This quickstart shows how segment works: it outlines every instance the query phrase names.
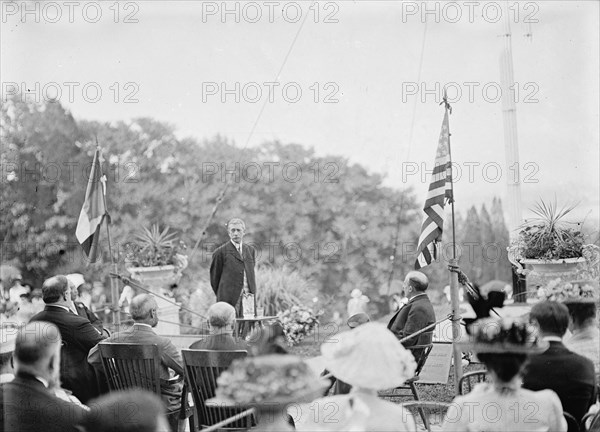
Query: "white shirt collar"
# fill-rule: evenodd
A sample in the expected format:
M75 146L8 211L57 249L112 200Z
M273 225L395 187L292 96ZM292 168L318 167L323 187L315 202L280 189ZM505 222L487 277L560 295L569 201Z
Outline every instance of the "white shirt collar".
M411 301L420 296L426 296L426 293L422 292L424 293L420 293L413 296L410 300Z
M136 322L132 325L137 326L145 326L151 329L152 329L152 326L148 324L144 323L140 323Z
M35 376L36 379L40 382L47 388L49 387L49 382L43 378L38 376Z
M562 342L562 338L561 338L557 336L544 336L542 339L542 340L550 342Z
M69 312L73 313L73 310L72 310L66 306L53 303L54 304L48 304L48 306L51 306L61 308Z
M241 248L243 243L242 240L239 244L239 245L232 240L230 240L231 242L238 251L242 249Z

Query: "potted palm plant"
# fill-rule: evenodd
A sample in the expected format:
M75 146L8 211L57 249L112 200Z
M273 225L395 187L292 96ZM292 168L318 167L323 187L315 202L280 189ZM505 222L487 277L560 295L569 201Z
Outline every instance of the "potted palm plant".
M526 221L520 228L518 235L509 248L509 255L512 255L513 260L531 266L535 272L542 274L548 273L567 272L574 270L578 264L585 261L583 255L585 239L580 229L571 227L564 219L576 206L571 206L558 209L556 202L550 204L540 200L531 210L536 216Z
M139 281L144 287L155 294L158 306L159 322L156 329L159 334L166 335L176 335L180 333L179 322L179 307L173 302L171 289L179 282L183 270L188 266L187 257L185 253L186 246L168 226L161 230L156 224L149 229L144 227L133 235L132 239L127 245L125 261L132 266L127 268L131 275L132 279Z

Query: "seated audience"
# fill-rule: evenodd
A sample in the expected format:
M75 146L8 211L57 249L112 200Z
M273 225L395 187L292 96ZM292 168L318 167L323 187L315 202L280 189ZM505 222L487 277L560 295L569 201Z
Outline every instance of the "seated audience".
M353 431L416 431L416 426L413 416L398 404L380 399L377 392L403 385L407 379L413 377L416 367L416 363L410 351L406 350L393 334L382 323L366 323L353 330L336 335L337 343L325 343L320 346L325 362L325 367L335 376L352 386L350 394L331 396L318 399L307 405L300 406L295 417L296 429L305 431L326 430Z
M217 350L221 351L238 350L248 350L248 344L242 340L236 340L233 336L233 331L235 323L236 313L235 308L226 302L217 302L208 309L208 321L210 334L206 336L202 339L191 344L189 349Z
M557 393L561 401L563 410L574 416L579 423L583 416L594 402L595 388L595 380L594 367L592 361L567 349L562 343L562 339L567 329L569 322L568 308L563 304L551 301L545 301L536 304L531 308L530 319L537 328L542 340L549 342L549 348L543 353L531 356L529 363L525 370L523 381L523 387L532 390L550 389Z
M429 282L426 275L418 271L412 271L407 274L404 282L406 294L409 300L407 304L399 309L392 317L388 324L388 329L394 333L398 339L403 339L420 330L435 323L435 315L433 307L426 293ZM416 345L430 344L432 340L433 329L419 335L403 341L402 343L406 348ZM420 357L421 351L412 353L416 358Z
M130 311L134 324L128 329L115 333L104 341L108 343L123 343L156 344L161 354L160 376L161 380L161 391L170 424L176 427L180 408L184 374L182 357L179 351L168 338L156 334L152 328L158 324L158 307L154 296L147 294L140 294L132 299L130 306ZM88 362L95 367L98 373L104 376L99 348L96 344L90 351L88 358ZM182 379L176 380L171 379L170 369Z
M569 328L572 334L570 338L565 340L565 346L570 350L589 359L593 362L597 380L600 376L600 330L599 325L596 319L596 313L597 305L594 298L592 301L573 301L565 302L571 319Z
M85 409L79 405L63 400L55 395L54 389L60 386L60 375L61 337L59 329L53 324L41 321L37 321L28 324L19 330L15 341L14 360L16 375L13 381L1 385L0 400L2 409L0 413L0 423L5 431L32 432L57 432L74 431L76 426L83 418Z
M61 379L63 387L69 390L80 400L85 403L90 399L97 396L99 392L96 375L93 369L87 362L88 351L105 337L93 326L87 318L80 317L71 310L71 288L67 278L62 275L49 278L45 281L42 288L43 299L46 304L45 309L31 318L31 321L47 321L56 325L59 329L62 338L61 361Z
M81 424L85 432L169 432L170 430L164 414L165 410L160 398L149 392L138 390L112 392L90 402L90 410L85 416Z
M455 398L446 415L443 426L443 431L567 431L567 425L559 399L552 390L531 391L521 388L520 375L529 353L539 353L547 349L544 342L538 343L533 334L533 329L524 322L483 318L468 326L470 341L462 344L463 350L477 352L478 359L486 366L491 382L477 384L469 394Z

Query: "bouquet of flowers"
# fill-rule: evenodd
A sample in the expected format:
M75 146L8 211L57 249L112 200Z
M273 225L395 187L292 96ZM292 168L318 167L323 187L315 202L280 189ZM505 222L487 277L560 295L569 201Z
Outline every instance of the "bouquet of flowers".
M296 305L278 314L278 317L282 325L289 347L299 343L304 337L310 333L319 322L318 319L322 312L315 314L312 309L301 305Z
M542 300L555 301L562 302L572 300L587 300L592 301L598 298L597 288L598 290L597 282L591 281L573 281L569 282L565 281L560 278L556 278L548 282L544 287L540 287L537 292L537 296Z

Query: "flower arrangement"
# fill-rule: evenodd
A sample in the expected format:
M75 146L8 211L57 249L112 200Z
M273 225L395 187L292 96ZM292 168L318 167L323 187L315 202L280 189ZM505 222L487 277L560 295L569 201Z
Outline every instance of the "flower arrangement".
M319 322L319 316L323 313L320 310L316 315L311 308L300 305L296 305L278 314L278 317L283 327L286 338L289 346L292 346L301 342L304 337L310 333Z
M591 281L564 281L560 278L550 280L544 287L540 287L537 292L537 296L541 300L562 302L576 300L586 300L593 301L598 299L598 286L597 282Z
M580 230L568 227L563 218L573 210L576 206L564 207L559 210L556 203L546 203L540 200L532 210L536 216L522 225L517 239L511 243L509 249L514 255L516 259L556 260L582 257L584 241L584 236Z
M126 260L138 267L151 267L158 266L173 265L179 269L183 269L187 267L187 256L183 253L187 247L184 242L177 237L175 233L169 232L170 228L167 226L161 232L159 226L155 224L149 229L143 226L141 231L135 233L132 241L128 243L128 247L126 253Z

